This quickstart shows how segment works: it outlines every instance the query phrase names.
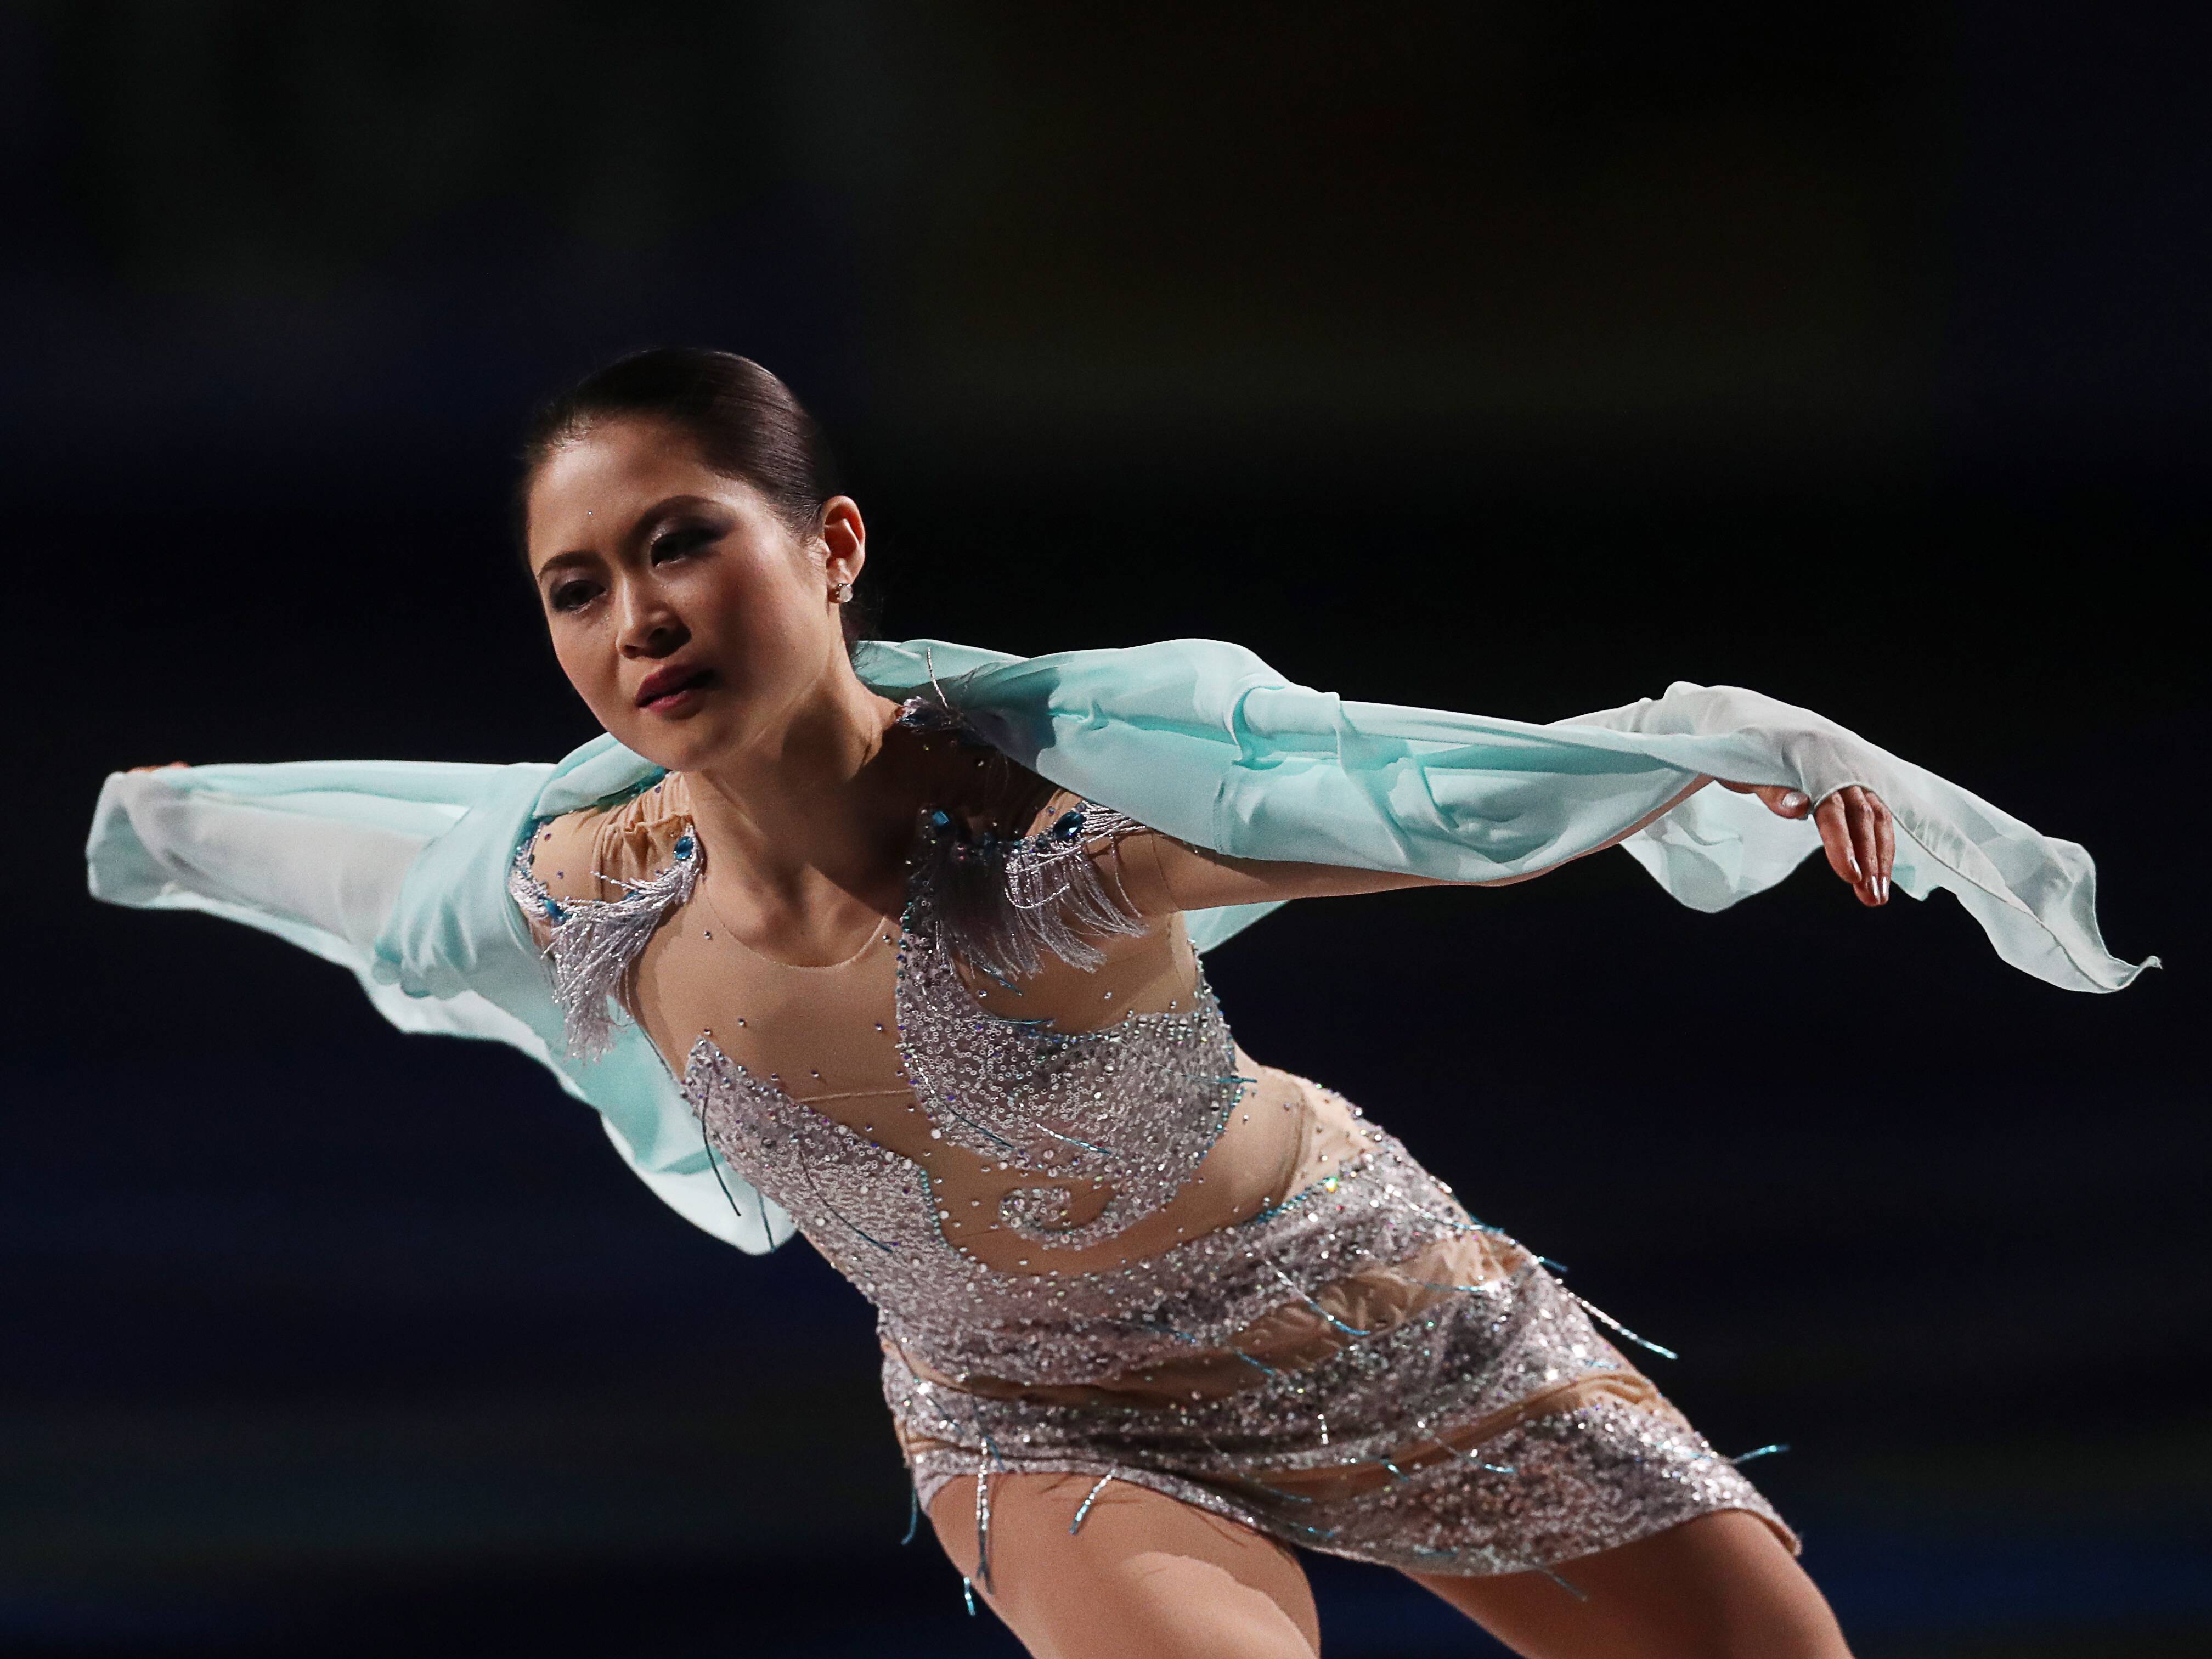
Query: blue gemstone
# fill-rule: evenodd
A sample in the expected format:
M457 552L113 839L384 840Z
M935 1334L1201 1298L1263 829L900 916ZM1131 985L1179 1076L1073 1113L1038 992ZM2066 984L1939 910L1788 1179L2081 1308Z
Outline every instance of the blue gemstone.
M692 836L687 831L675 842L674 852L678 860L688 860L693 854L696 844Z
M1080 835L1085 822L1085 815L1080 810L1070 810L1056 821L1049 833L1057 840L1070 841Z
M927 820L932 828L941 830L948 828L951 822L949 813L941 809L932 811Z

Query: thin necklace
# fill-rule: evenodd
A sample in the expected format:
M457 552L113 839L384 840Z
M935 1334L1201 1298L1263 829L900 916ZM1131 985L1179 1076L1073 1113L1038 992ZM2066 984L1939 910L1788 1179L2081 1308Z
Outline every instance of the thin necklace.
M886 945L894 943L891 934L883 930L888 918L878 918L858 949L843 959L827 964L805 964L792 963L770 956L748 945L720 913L705 879L699 881L698 890L714 921L720 927L728 940L742 951L761 962L786 970L807 973L823 973L844 968L862 958L879 940ZM706 938L714 939L713 930L706 930Z

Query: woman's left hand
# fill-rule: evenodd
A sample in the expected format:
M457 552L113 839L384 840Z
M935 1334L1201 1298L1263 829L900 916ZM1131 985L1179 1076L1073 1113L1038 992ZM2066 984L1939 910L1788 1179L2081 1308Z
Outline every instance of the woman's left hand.
M1824 799L1813 814L1828 862L1836 874L1854 887L1862 903L1871 908L1887 902L1896 840L1892 815L1887 805L1872 791L1854 784L1835 791ZM1756 794L1777 816L1802 820L1814 809L1802 791L1779 786L1753 786L1723 781L1723 787L1736 793Z

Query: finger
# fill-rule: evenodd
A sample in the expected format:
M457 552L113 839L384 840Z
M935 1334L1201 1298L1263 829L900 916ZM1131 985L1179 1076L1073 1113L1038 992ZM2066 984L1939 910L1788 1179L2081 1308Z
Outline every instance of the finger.
M1803 818L1812 809L1810 799L1802 791L1786 786L1758 786L1753 791L1776 815L1792 819Z
M1756 795L1772 812L1787 818L1802 818L1810 814L1811 799L1802 791L1791 787L1780 785L1762 786L1713 779L1720 787L1735 793Z
M1844 797L1846 819L1850 834L1854 860L1860 872L1859 895L1862 902L1872 908L1885 902L1886 891L1881 884L1878 842L1874 812L1865 789L1858 786L1850 786L1840 792Z
M1875 810L1878 846L1877 854L1882 898L1887 901L1894 860L1896 839L1893 816L1885 802L1869 791L1869 798Z
M1826 856L1836 876L1856 886L1862 878L1854 860L1842 794L1839 791L1822 799L1814 815Z

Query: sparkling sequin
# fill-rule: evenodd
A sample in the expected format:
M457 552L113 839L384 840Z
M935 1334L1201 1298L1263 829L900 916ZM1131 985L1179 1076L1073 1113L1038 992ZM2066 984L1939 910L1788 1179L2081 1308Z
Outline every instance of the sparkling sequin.
M1169 1202L1194 1173L1220 1134L1248 1079L1237 1074L1235 1048L1219 1008L1202 977L1192 1006L1185 1012L1132 1015L1102 1030L1072 1034L1043 1022L1001 1018L980 1006L960 976L932 884L918 880L906 915L896 989L901 1052L922 1102L947 1139L967 1150L1032 1170L1050 1166L1058 1180L1104 1180L1115 1191L1102 1213L1080 1226L1066 1223L1067 1193L1060 1187L1017 1189L1001 1201L999 1218L1010 1231L1036 1242L1078 1249L1106 1241Z

